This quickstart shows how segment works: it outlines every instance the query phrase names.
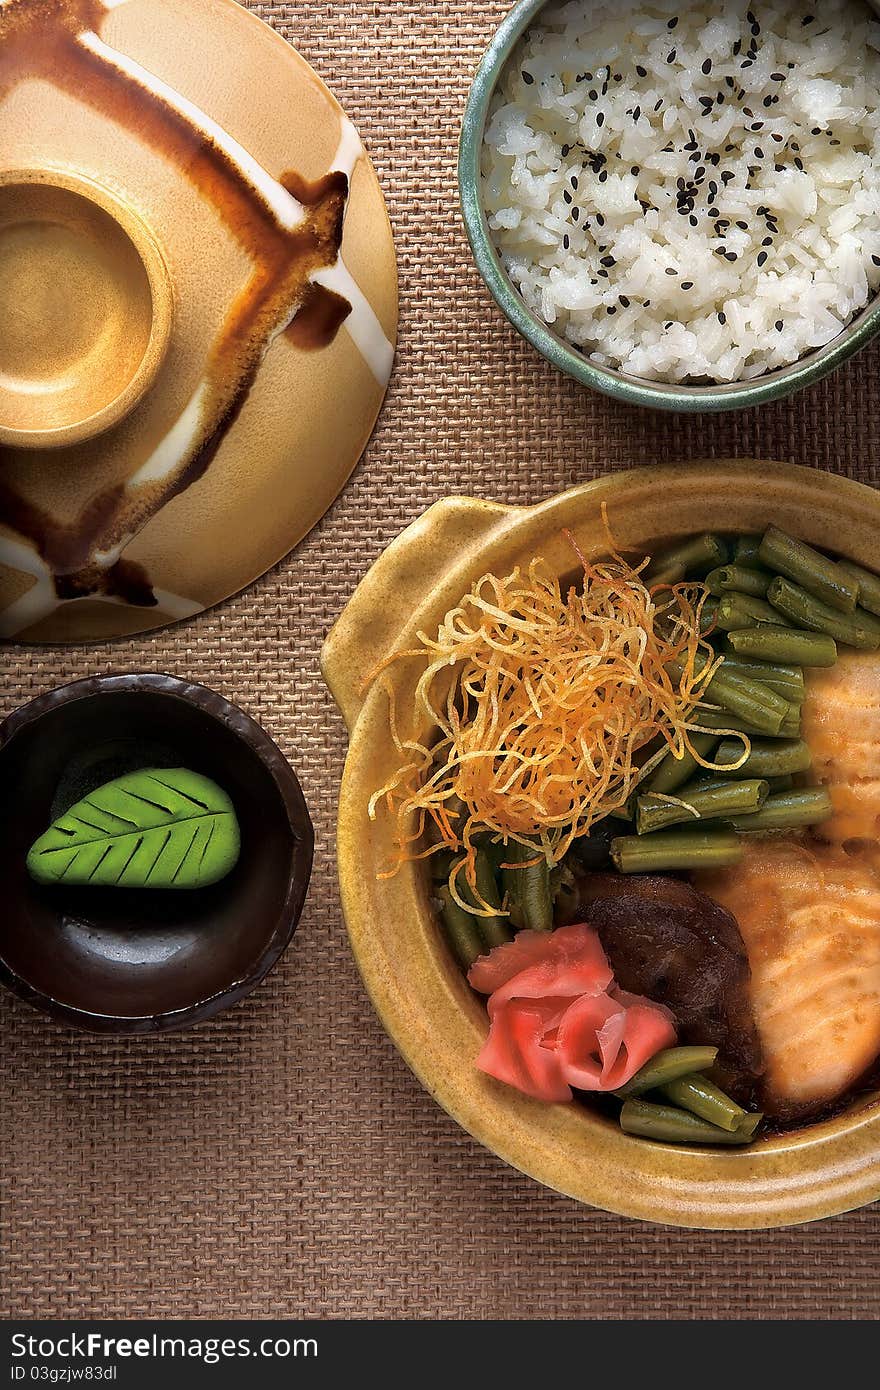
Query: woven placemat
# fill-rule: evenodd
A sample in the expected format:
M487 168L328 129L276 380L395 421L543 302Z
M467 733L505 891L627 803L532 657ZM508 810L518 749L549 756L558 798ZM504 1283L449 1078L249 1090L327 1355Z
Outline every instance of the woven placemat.
M378 431L346 493L295 555L241 597L184 626L135 641L83 650L5 648L0 653L0 707L4 713L57 683L105 670L166 669L213 685L261 720L297 767L316 822L317 854L311 893L294 946L275 973L244 1004L188 1034L154 1040L105 1041L69 1032L5 994L0 1001L3 1091L2 1312L23 1317L178 1316L878 1318L878 1208L790 1232L735 1235L677 1232L596 1213L545 1191L477 1146L424 1093L385 1037L367 1000L347 946L335 882L334 821L345 743L341 722L319 678L319 644L359 578L393 536L435 499L454 491L528 503L609 469L638 463L736 455L792 460L880 484L877 348L797 400L732 417L677 418L633 411L575 387L535 356L494 311L472 265L457 211L455 177L457 127L471 73L506 7L502 0L301 0L251 7L292 41L328 81L362 131L386 188L400 256L402 323L398 366Z

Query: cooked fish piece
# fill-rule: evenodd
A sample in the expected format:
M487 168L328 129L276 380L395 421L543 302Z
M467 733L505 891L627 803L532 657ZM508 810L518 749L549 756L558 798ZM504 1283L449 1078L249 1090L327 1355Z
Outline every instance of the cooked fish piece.
M803 736L812 750L815 780L827 785L836 815L815 831L824 839L841 844L851 840L880 840L880 663L875 653L844 652L834 667L809 673L803 712Z
M834 1101L864 1075L880 1053L880 884L869 847L846 849L801 837L756 837L744 840L744 859L732 869L698 875L699 887L736 917L751 965L751 1000L765 1055L764 1102L767 1112L783 1118L801 1117Z

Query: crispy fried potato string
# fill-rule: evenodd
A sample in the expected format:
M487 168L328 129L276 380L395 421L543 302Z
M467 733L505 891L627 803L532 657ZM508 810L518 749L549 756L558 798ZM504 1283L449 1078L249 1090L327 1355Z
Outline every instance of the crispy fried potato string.
M648 561L637 568L618 555L592 565L583 559L583 584L565 589L540 558L502 578L486 574L444 619L435 636L419 632L419 649L390 657L422 660L426 664L415 693L414 725L440 731L432 744L401 735L398 712L391 703L391 735L403 761L392 779L371 798L368 814L375 819L381 804L397 818L398 861L387 877L405 862L445 850L466 856L465 879L474 892L476 837L486 836L498 843L538 844L550 864L558 863L576 838L624 806L634 789L669 749L679 756L689 751L702 766L714 768L695 751L689 735L700 727L696 705L720 661L700 632L706 589L695 583L649 589L640 577ZM685 668L680 680L673 679L666 666L676 658ZM449 888L461 906L474 910L462 897L454 875ZM647 761L643 751L660 740Z

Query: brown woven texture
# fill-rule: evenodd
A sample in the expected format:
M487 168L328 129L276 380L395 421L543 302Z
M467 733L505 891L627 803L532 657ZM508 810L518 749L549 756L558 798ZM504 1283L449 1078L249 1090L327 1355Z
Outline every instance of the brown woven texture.
M877 483L879 349L869 350L834 378L795 400L737 416L669 417L620 407L563 379L521 342L493 308L471 262L457 209L455 171L457 129L471 73L506 7L502 0L301 0L252 6L314 63L362 130L386 188L399 251L402 321L398 366L380 426L352 483L319 527L285 563L243 595L195 621L148 638L83 650L7 648L0 652L0 701L5 712L62 681L115 668L169 670L213 685L262 721L298 769L316 823L317 855L310 897L293 947L271 977L242 1005L187 1034L151 1040L102 1040L68 1031L5 994L0 1003L3 1056L3 1312L20 1316L612 1318L878 1318L878 1208L783 1233L722 1234L678 1232L595 1213L542 1189L477 1146L424 1093L378 1025L348 950L335 881L334 824L345 732L317 671L320 642L358 580L391 538L434 500L454 491L528 503L604 471L639 463L733 455L789 459Z

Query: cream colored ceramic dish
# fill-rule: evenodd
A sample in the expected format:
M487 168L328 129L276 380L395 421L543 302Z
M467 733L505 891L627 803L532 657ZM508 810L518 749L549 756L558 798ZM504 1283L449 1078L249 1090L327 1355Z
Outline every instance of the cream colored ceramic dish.
M767 1228L809 1221L856 1207L880 1197L880 1106L861 1104L833 1120L738 1151L711 1152L659 1145L626 1136L615 1123L578 1106L544 1106L478 1073L473 1064L486 1032L486 1013L449 956L430 909L424 875L413 865L383 883L376 875L392 861L392 825L389 819L367 820L368 797L391 777L397 758L388 734L388 696L378 684L365 696L364 679L388 653L411 646L417 630L432 630L483 572L503 573L539 554L562 574L571 572L571 550L561 533L568 527L589 559L606 548L600 507L605 503L615 540L623 549L647 547L655 539L708 530L756 531L772 521L792 533L874 568L880 531L880 493L839 477L783 464L719 462L615 474L527 509L509 508L471 499L449 499L434 506L392 544L365 578L325 643L322 670L350 730L350 747L339 801L338 854L343 907L355 955L381 1020L426 1088L468 1131L503 1159L551 1187L589 1204L641 1219L704 1228ZM402 661L388 670L400 711L410 708L417 663Z
M0 0L0 176L11 170L59 170L94 181L147 228L168 266L174 297L174 331L152 388L123 421L93 440L62 448L0 448L0 636L37 641L80 640L137 632L195 613L243 587L278 561L317 521L351 474L373 427L390 378L397 319L396 271L390 228L379 184L353 127L315 73L277 34L230 0Z

